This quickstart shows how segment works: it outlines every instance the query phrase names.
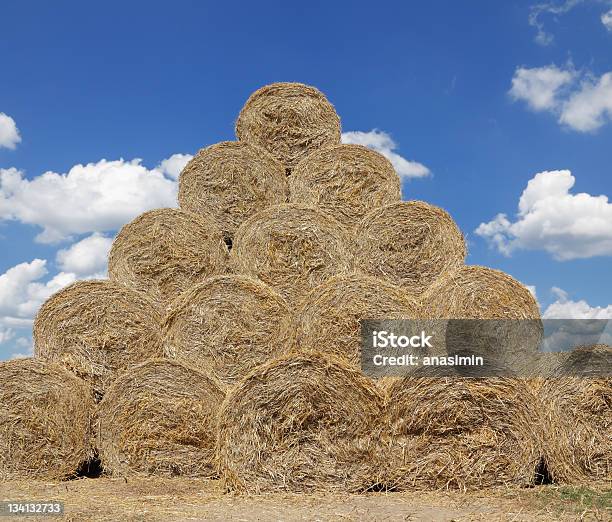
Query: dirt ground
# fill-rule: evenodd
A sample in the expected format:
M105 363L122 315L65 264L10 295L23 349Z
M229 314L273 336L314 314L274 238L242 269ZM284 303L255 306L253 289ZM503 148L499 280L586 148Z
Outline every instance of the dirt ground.
M75 521L289 521L553 521L579 520L612 521L612 491L603 485L577 488L563 488L544 486L528 489L508 489L483 491L474 493L440 492L376 493L358 495L294 495L238 496L223 493L217 481L186 479L134 478L130 479L99 478L57 483L31 482L0 482L0 500L47 500L62 501L66 504L63 520ZM62 518L36 516L27 518L7 517L2 520L62 520Z

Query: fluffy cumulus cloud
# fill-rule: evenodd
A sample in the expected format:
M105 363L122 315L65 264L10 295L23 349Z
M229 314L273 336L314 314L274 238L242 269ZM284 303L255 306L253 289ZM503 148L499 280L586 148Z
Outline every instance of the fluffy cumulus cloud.
M168 158L163 160L158 167L158 168L162 173L171 178L177 180L181 172L186 165L193 157L191 154L174 154Z
M547 251L557 260L566 260L604 255L612 255L612 204L605 195L595 196L584 193L572 194L571 190L576 180L569 170L541 172L529 181L519 200L517 217L515 221L511 221L506 214L499 214L489 222L480 224L475 233L486 239L502 253L509 256L515 249L539 249Z
M106 277L107 263L107 259L113 240L98 233L94 233L69 247L58 251L56 257L57 264L62 271L76 274L81 277Z
M605 124L612 120L612 72L608 72L599 78L586 78L563 104L559 118L559 122L579 132L596 131Z
M16 149L17 144L21 142L21 138L19 131L13 118L4 113L0 113L0 148Z
M557 287L553 287L552 291L556 298L556 301L548 306L542 315L544 319L612 319L612 304L605 307L593 306L589 305L585 300L574 301L569 298L568 293Z
M407 159L395 152L397 145L388 133L377 129L368 132L358 131L354 131L342 133L342 143L363 145L384 155L393 165L396 171L401 178L416 178L425 177L431 174L430 170L423 164L413 161Z
M612 32L612 9L609 10L601 15L601 21L604 26L607 30Z
M510 96L516 100L523 100L534 110L538 111L555 109L559 102L559 94L562 89L574 80L575 74L572 70L563 70L553 65L550 66L530 69L521 67L516 69L512 82L512 86L509 92Z

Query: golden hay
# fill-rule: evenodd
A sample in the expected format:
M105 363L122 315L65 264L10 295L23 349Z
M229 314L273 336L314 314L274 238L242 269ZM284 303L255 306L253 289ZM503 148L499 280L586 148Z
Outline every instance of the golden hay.
M360 319L416 319L419 314L417 302L401 288L376 278L352 273L334 277L312 290L304 300L294 316L293 330L296 344L300 349L318 351L328 353L348 361L356 366L360 366L362 341Z
M400 179L389 160L382 155L361 145L341 144L316 151L304 158L297 166L289 178L290 192L290 201L310 205L330 214L347 228L355 227L370 210L401 201Z
M210 373L225 384L233 384L257 366L282 353L289 348L289 337L288 324L291 317L286 302L279 294L260 281L245 276L229 275L211 278L189 290L172 304L164 325L164 340L166 353Z
M78 281L53 295L42 305L35 319L33 333L36 356L60 363L91 384L98 395L102 395L106 387L115 377L117 372L152 357L161 356L163 352L161 337L161 317L151 300L144 295L107 280Z
M194 284L212 275L222 274L227 270L228 252L221 232L212 219L177 209L164 208L146 212L122 228L113 243L108 262L109 277L117 282L149 295L163 309L176 297Z
M200 150L182 171L179 181L178 201L182 209L214 218L227 241L232 239L235 232L242 222L257 212L269 206L287 202L289 192L284 167L263 149L241 142L222 142Z
M94 454L92 448L91 417L94 407L91 389L86 383L58 365L35 359L21 359L0 363L0 480L23 478L51 480L60 480L75 476L80 466Z
M396 203L374 210L365 215L355 232L359 256L357 260L360 269L370 275L383 278L394 284L404 287L415 295L421 294L444 272L461 266L465 260L466 248L463 235L448 213L441 208L419 201L409 201Z
M559 483L582 483L595 480L612 481L612 378L596 375L603 370L605 363L608 376L612 359L612 347L604 345L577 348L558 369L554 377L544 382L540 389L540 395L546 416L544 425L546 437L545 444L545 458L548 470L553 480Z
M205 374L178 362L165 359L152 359L125 372L112 384L98 408L98 444L101 463L104 471L113 474L127 475L131 474L180 475L207 477L214 475L214 445L218 410L225 396L216 381Z
M519 485L533 485L541 452L536 420L540 414L537 400L523 381L509 378L480 379L469 377L439 377L439 369L422 367L411 376L392 383L388 390L385 413L387 466L385 481L388 487L400 489L475 489L494 486Z
M345 230L336 220L310 207L292 204L271 207L257 214L243 223L236 234L231 254L233 266L236 272L258 278L277 290L292 306L312 288L320 284L330 277L350 269L351 259L350 240Z
M257 145L266 149L288 169L295 167L299 161L309 153L321 147L340 143L341 131L340 121L334 108L320 91L313 87L298 83L275 83L263 87L251 94L241 111L236 123L236 135L239 140Z
M218 434L217 453L221 477L227 489L250 493L275 492L362 491L379 482L378 438L382 399L375 385L358 371L347 366L344 362L318 354L292 354L273 361L255 370L229 393L221 409Z

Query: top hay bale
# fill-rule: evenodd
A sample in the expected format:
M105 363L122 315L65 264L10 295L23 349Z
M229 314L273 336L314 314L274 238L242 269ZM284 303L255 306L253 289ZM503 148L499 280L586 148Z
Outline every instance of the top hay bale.
M347 228L354 228L369 210L401 201L400 179L389 160L382 155L361 145L342 144L321 149L310 154L299 163L289 178L290 190L290 201L314 206L325 212L329 213Z
M464 262L466 254L466 248L463 236L455 223L448 213L441 208L419 201L408 201L395 203L373 210L366 215L356 229L355 234L359 256L357 260L360 269L367 274L385 279L392 283L403 287L418 297L444 272L461 266Z
M287 202L288 194L287 180L283 165L263 149L244 142L228 142L216 144L200 150L182 171L179 180L178 200L180 207L184 210L213 217L227 240L231 240L235 232L242 222L257 212L269 206Z
M110 279L136 290L148 294L164 310L170 302L186 289L210 276L226 272L229 253L220 230L211 218L176 209L165 208L145 212L122 228L113 243L109 257L108 269Z
M294 168L308 153L325 146L337 144L340 142L341 132L340 120L333 107L322 93L316 88L299 83L275 83L260 88L251 95L240 112L236 124L236 135L239 140L257 145L267 150L289 170Z
M35 359L20 359L0 363L0 480L27 478L33 479L60 480L76 475L79 467L91 457L93 452L90 420L94 407L91 389L86 383L58 365Z

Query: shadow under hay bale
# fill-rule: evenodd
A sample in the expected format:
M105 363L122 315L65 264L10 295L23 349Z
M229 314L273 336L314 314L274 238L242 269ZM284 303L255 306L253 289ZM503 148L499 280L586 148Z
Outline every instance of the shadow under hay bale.
M533 484L541 453L537 420L540 414L536 398L522 380L504 377L484 379L468 377L438 377L436 368L420 368L413 376L394 381L387 389L385 420L385 447L386 459L385 481L390 487L403 490L414 489L452 489L469 490L497 486L524 486Z
M256 213L272 205L287 203L289 192L284 167L263 149L243 142L222 142L200 150L182 171L179 180L178 199L181 209L214 218L227 241L231 239L242 222Z
M348 229L355 227L370 210L401 201L400 180L389 160L379 153L360 145L342 144L317 150L302 160L293 171L289 179L291 202L310 205L330 214Z
M0 480L23 479L63 480L77 474L79 467L93 455L91 421L94 405L91 389L88 385L61 366L36 359L21 359L0 363Z
M113 243L109 257L108 269L110 279L136 290L150 295L162 310L175 298L195 283L199 282L210 276L226 273L229 253L221 232L212 218L176 209L165 208L146 212L122 228Z
M299 83L274 83L260 88L251 95L240 112L236 124L236 135L239 140L257 145L264 148L289 169L295 167L299 161L309 153L321 147L340 143L341 131L339 118L334 108L318 89Z
M333 218L310 207L292 204L271 207L257 214L244 222L236 233L231 254L232 265L235 272L258 278L279 292L287 301L290 306L294 306L311 289L333 276L347 271L350 267L352 254L350 248L350 240L344 228Z
M226 488L247 493L280 492L313 492L334 491L353 492L366 490L379 482L378 438L382 399L375 385L358 371L349 367L342 361L316 354L293 354L278 359L256 369L244 380L229 392L220 414L217 449L220 474Z
M218 410L225 396L216 381L205 374L178 362L165 359L152 359L122 374L111 386L98 408L98 445L102 466L106 473L118 475L128 475L137 473L172 476L181 475L200 477L209 477L215 474L213 465L215 433Z
M118 372L152 357L163 356L161 333L162 318L154 304L147 296L107 280L91 280L76 282L53 295L41 306L34 323L33 334L36 357L58 362L92 385L98 397L102 396L108 384L116 377Z
M362 333L360 319L416 319L419 314L417 302L404 290L383 280L359 274L352 273L333 277L314 289L307 295L294 316L294 344L301 350L314 350L342 358L357 367L361 364Z
M457 268L464 263L466 252L465 242L461 232L448 213L441 208L419 201L409 201L396 203L374 210L365 215L355 232L355 237L359 254L357 261L359 269L368 274L385 279L392 283L403 287L415 295L421 295L443 272Z
M258 280L243 276L231 275L211 278L189 290L172 304L164 325L164 342L166 354L208 372L225 384L232 384L242 378L254 368L281 354L288 349L290 312L284 299L267 285Z
M545 461L554 482L572 484L599 480L612 481L612 378L596 376L602 369L601 364L609 364L612 353L612 347L603 345L578 348L559 366L553 377L542 383L539 393L546 415L544 424L545 438Z

